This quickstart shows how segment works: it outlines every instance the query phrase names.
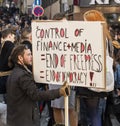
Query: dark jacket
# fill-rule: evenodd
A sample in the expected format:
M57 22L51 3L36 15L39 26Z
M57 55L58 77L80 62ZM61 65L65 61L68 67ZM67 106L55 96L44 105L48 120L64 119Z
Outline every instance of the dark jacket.
M76 95L82 97L90 98L95 97L99 97L103 98L108 96L110 92L96 92L89 89L85 87L77 87L75 88L76 92Z
M59 90L60 89L55 90L41 91L38 90L40 89L37 89L35 82L34 82L32 74L26 70L23 66L17 64L13 70L11 74L8 78L7 83L7 122L9 126L33 126L32 117L32 109L35 102L39 100L44 100L46 101L54 99L60 97Z
M8 64L8 59L10 55L12 50L13 50L14 46L14 45L15 44L10 41L5 41L5 42L1 50L0 51L0 72L4 72L12 70L13 69L9 67ZM0 76L0 94L2 94L6 93L6 82L8 75L4 76Z
M0 72L3 71L8 71L12 69L12 67L11 69L8 65L8 59L10 55L12 50L13 50L14 46L14 45L15 44L10 41L6 41L3 46L1 51L0 58Z

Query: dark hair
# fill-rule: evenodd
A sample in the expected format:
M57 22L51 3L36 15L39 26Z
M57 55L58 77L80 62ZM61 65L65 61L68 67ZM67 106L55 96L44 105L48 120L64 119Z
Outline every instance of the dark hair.
M11 53L10 57L9 58L9 62L8 63L9 67L13 68L15 65L16 64L17 64L19 54L20 55L24 56L22 55L24 55L24 50L29 49L28 46L25 45L25 44L22 44L15 46Z
M22 29L21 34L21 39L27 39L27 35L31 33L31 27L26 27Z
M2 32L2 38L4 39L5 38L10 34L15 34L15 32L10 28L6 29L5 28Z

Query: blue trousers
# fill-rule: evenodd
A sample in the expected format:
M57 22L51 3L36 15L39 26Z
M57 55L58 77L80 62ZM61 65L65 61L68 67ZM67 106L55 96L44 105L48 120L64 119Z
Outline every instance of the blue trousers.
M86 118L87 125L85 126L89 125L94 126L102 126L101 113L99 109L99 104L100 98L94 97L92 98L82 98L82 104L84 104L80 107L84 106L82 107L86 109L84 111L84 115L83 115L82 114L81 112L81 117L82 116L86 115L85 116L87 117L82 117L83 119ZM81 107L81 111L83 112L82 108Z

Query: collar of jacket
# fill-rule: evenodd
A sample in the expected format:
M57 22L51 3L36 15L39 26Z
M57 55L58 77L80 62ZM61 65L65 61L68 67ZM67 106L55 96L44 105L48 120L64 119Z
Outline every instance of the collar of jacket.
M32 73L28 68L26 65L22 65L18 63L14 65L16 66L14 67L20 67L22 69L26 70L28 73L32 74Z

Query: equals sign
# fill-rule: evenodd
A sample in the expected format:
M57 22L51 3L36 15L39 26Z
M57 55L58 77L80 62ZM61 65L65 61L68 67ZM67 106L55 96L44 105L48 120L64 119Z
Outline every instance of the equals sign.
M45 54L41 54L41 60L45 60Z
M40 71L40 74L43 74L44 72L45 71ZM44 78L44 76L40 76L40 78Z

